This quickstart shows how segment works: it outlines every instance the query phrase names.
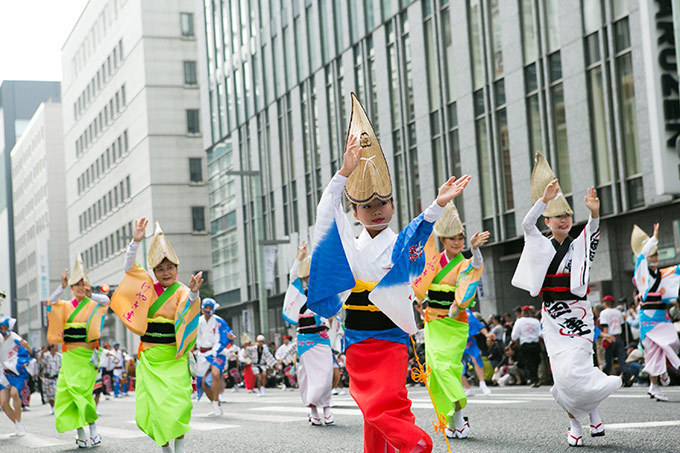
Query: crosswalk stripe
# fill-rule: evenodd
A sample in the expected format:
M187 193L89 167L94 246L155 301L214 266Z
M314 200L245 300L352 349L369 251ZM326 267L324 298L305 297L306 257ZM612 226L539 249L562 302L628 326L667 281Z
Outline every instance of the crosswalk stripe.
M0 435L0 439L4 443L9 440L9 445L5 444L8 447L12 444L23 447L37 448L54 447L52 446L68 445L75 442L74 440L68 441L45 436L43 436L31 433L27 433L24 437L12 437L8 434Z
M667 421L657 421L643 422L621 423L606 424L604 429L615 429L613 430L622 429L647 428L676 426L680 425L680 420L669 420Z

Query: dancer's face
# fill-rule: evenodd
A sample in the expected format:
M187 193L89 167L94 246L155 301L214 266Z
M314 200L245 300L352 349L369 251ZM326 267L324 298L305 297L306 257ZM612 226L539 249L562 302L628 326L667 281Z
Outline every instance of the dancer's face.
M571 215L566 214L559 216L546 218L545 221L546 225L550 228L551 231L554 236L564 236L568 235L573 223L573 219Z
M652 267L652 270L656 270L658 266L659 262L659 260L658 253L655 253L655 254L648 257L648 264L651 269Z
M374 237L387 227L394 213L394 206L392 201L385 201L374 198L374 199L366 203L358 205L353 205L354 217L357 220L363 225L372 237Z
M73 293L76 300L80 301L86 297L87 293L87 286L83 278L77 284L71 285L71 289Z
M9 326L5 325L0 325L0 334L4 337L8 336L9 334Z
M442 244L448 256L452 257L457 255L462 252L465 245L465 238L464 234L459 234L452 237L445 238L441 238Z
M178 270L177 266L166 258L158 265L153 269L156 279L160 283L162 287L166 288L173 284L177 280Z

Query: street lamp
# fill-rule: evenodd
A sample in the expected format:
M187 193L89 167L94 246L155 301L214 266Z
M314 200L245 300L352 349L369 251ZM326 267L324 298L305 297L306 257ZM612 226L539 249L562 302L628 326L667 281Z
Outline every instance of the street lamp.
M262 190L261 175L260 171L254 170L228 170L224 173L229 176L251 177L254 178L254 187L255 235L257 269L258 285L259 312L260 326L262 333L267 332L269 327L268 312L267 293L265 279L265 273L264 252L261 243L264 239L264 215L261 204L261 194Z

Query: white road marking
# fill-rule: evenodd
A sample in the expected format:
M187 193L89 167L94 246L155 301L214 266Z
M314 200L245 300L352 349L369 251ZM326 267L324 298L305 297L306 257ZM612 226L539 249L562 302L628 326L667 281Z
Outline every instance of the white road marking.
M278 406L269 406L267 407L262 407L250 408L247 410L254 411L283 412L290 413L301 413L308 414L310 409L305 407L299 406L300 407ZM332 411L335 415L345 415L362 416L361 412L359 409L333 408Z
M239 428L239 425L222 424L216 423L209 423L193 421L189 425L194 429L198 431L204 431L217 430L233 428Z
M67 441L55 438L42 436L28 432L24 437L12 437L8 434L0 435L0 440L2 440L4 445L4 441L10 441L8 447L13 444L21 447L40 448L51 447L71 444L75 445L75 440Z
M143 437L147 436L141 430L137 429L123 429L106 426L97 425L97 429L100 434L104 440L107 438L125 439L129 439ZM131 423L135 423L134 421Z
M649 428L660 427L680 426L680 420L669 420L667 421L657 421L643 422L621 423L605 424L605 430L614 429L614 430L621 429Z

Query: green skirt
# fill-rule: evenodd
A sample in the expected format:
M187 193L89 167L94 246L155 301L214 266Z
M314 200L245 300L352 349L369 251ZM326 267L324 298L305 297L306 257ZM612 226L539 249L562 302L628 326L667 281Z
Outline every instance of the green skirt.
M90 359L92 355L92 350L83 347L79 347L63 353L61 367L58 377L54 408L57 431L61 433L83 427L94 423L97 419L96 407L93 396L93 389L98 370L91 364Z
M189 425L192 407L191 395L192 391L190 374L186 355L179 359L174 359L177 352L176 345L166 345L160 344L141 352L139 362L136 369L136 398L135 417L137 426L161 447L171 440L180 437L191 429Z
M425 342L426 362L431 370L429 381L429 386L437 411L444 414L448 418L453 415L456 401L462 409L466 406L467 401L461 381L463 369L462 358L467 342L469 327L467 323L463 323L451 318L443 318L425 323Z

